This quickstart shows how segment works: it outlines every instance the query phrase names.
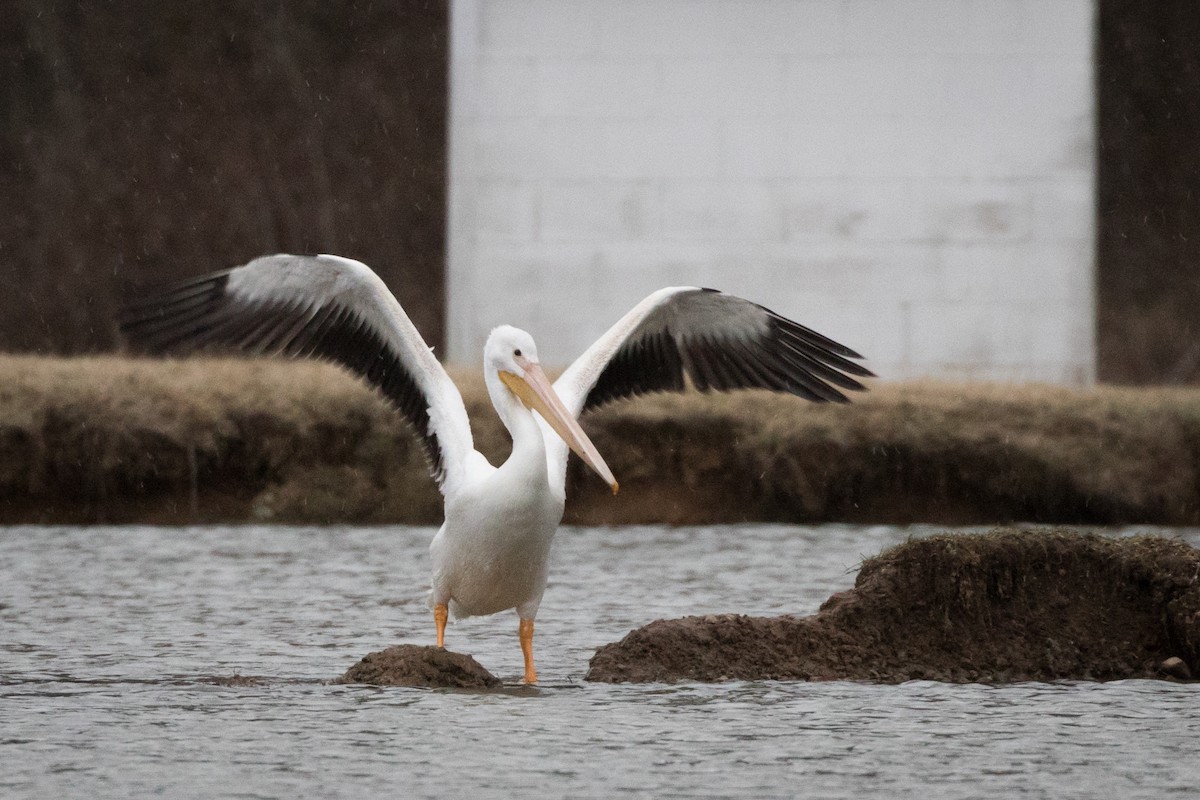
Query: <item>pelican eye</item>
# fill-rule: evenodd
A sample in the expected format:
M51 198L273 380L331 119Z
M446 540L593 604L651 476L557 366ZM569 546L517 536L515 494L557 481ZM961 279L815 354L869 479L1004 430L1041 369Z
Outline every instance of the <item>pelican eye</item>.
M522 354L520 349L515 349L513 352L514 357L520 357Z

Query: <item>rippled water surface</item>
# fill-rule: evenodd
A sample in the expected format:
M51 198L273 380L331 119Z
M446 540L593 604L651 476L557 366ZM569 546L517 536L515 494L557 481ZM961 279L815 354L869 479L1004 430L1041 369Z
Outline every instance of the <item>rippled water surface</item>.
M540 687L487 694L325 685L364 654L399 642L431 643L434 627L424 604L431 528L0 528L0 797L494 797L525 796L772 797L1196 797L1200 783L1200 687L1150 681L1080 684L973 685L737 682L715 685L607 686L582 682L592 650L655 618L710 612L811 613L830 593L849 587L860 559L927 529L836 526L564 529L557 539L551 581L537 623ZM453 624L446 644L475 657L508 682L522 674L514 614ZM227 687L212 682L237 674L263 677L263 686ZM1200 546L1200 531L1172 532Z

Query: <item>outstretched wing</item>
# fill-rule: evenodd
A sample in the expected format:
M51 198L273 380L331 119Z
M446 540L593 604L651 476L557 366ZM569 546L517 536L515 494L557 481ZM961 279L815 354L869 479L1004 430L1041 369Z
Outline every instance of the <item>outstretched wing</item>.
M261 257L239 267L191 279L127 304L118 320L121 329L131 342L154 353L214 346L232 347L250 353L316 357L341 363L379 389L417 430L429 458L431 471L444 493L449 493L461 478L473 443L466 411L459 391L381 279L363 263L335 256L293 256L284 254Z
M851 359L863 359L857 352L751 301L714 290L694 287L672 287L659 290L643 300L614 325L564 372L553 386L568 410L577 415L616 399L651 392L685 390L685 377L700 391L757 388L786 392L817 402L848 402L841 390L863 391L865 387L852 376L873 377L873 373ZM565 470L566 449L550 436L552 469L560 458Z

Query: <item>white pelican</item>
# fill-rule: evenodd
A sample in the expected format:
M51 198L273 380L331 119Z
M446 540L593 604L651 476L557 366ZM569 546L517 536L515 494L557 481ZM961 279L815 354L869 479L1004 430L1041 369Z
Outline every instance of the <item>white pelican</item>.
M439 648L448 616L488 615L516 608L526 683L537 682L532 649L534 620L546 586L550 545L564 511L568 447L617 492L618 482L576 420L581 413L615 399L648 392L684 390L686 376L700 391L758 387L787 392L815 401L847 401L837 388L864 389L852 376L872 376L868 370L850 360L863 358L854 351L749 301L712 290L689 287L664 288L646 297L604 334L551 385L539 363L536 345L528 333L506 325L493 329L484 347L484 374L491 401L513 440L511 456L497 468L474 448L466 410L458 390L382 280L363 263L336 256L261 256L242 266L188 280L125 307L119 325L131 340L152 351L222 344L251 352L320 357L343 364L380 390L417 430L444 498L445 520L430 546L433 573L430 597Z

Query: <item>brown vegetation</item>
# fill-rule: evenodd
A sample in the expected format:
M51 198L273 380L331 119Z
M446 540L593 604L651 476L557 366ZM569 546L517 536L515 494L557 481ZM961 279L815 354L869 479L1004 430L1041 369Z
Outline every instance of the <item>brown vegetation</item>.
M575 462L569 474L568 523L792 521L1058 522L1195 524L1200 521L1200 391L882 383L849 405L822 406L768 393L661 395L615 404L585 418L585 426L622 483L616 498ZM441 503L419 447L397 414L363 384L323 363L211 359L160 361L103 357L63 360L0 355L0 522L140 522L251 521L384 523L440 521ZM457 374L473 423L477 445L494 463L506 457L509 443L476 372Z
M619 642L601 647L592 659L587 680L610 682L714 681L742 679L833 680L993 682L1068 679L1099 680L1200 675L1200 552L1180 541L1156 537L1113 539L1058 530L999 530L983 536L943 535L907 542L863 563L854 589L832 596L813 617L758 618L728 615L657 621L632 632Z
M86 522L134 520L164 523L215 520L371 521L391 518L430 522L440 515L440 500L425 473L423 454L397 416L369 389L329 365L307 362L214 360L154 361L102 357L64 360L0 356L0 519Z
M651 505L677 522L760 520L818 521L822 520L976 522L1024 521L1109 523L1135 521L1181 524L1200 519L1200 392L1183 390L1066 389L1041 386L924 384L878 384L849 406L816 406L770 394L659 396L599 413L593 419L594 438L623 485L654 497ZM603 492L584 482L580 518L599 517ZM604 504L619 519L626 508L638 514L637 501Z

